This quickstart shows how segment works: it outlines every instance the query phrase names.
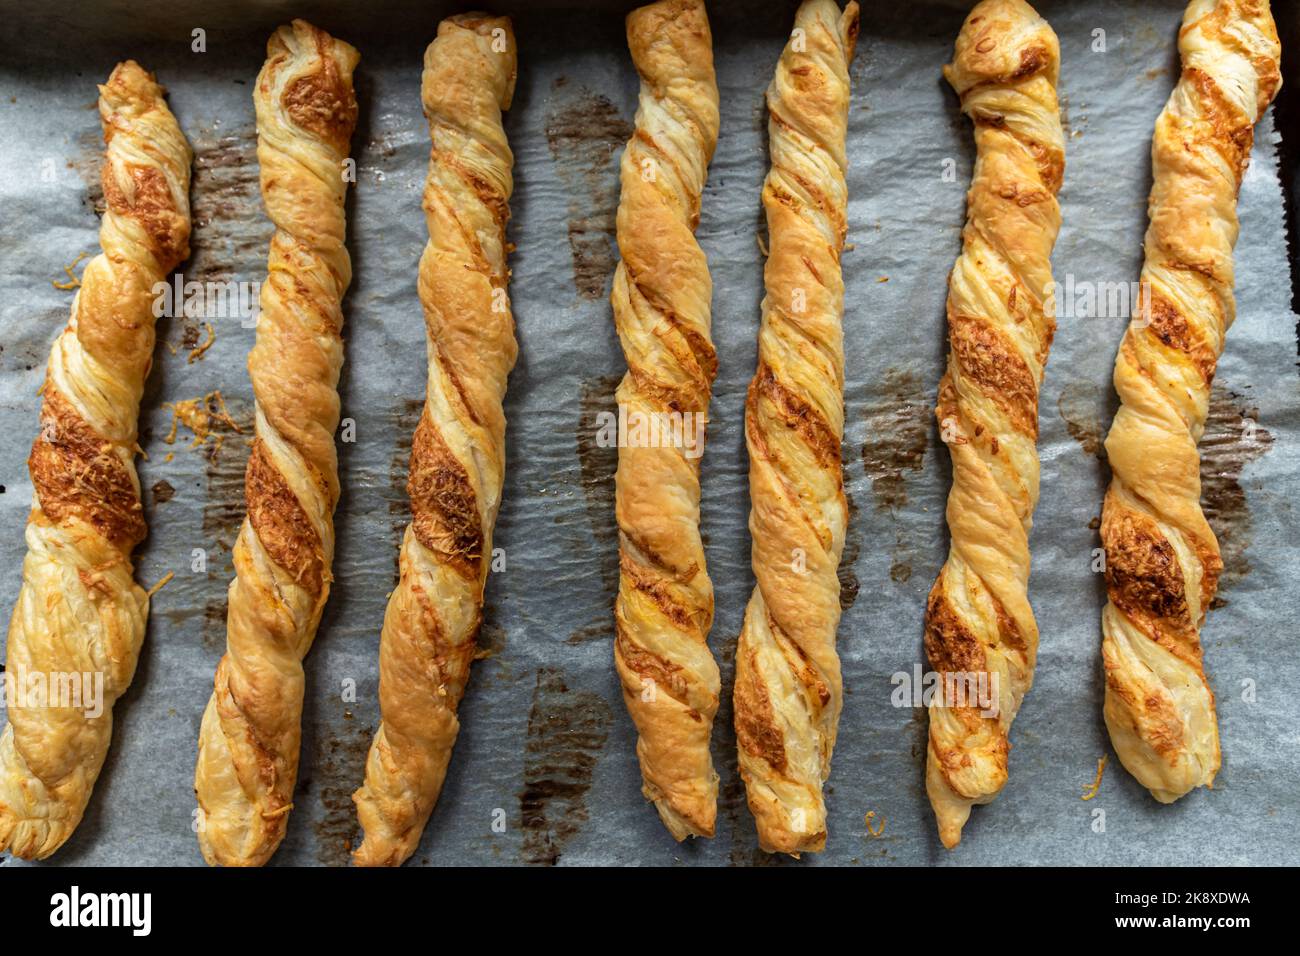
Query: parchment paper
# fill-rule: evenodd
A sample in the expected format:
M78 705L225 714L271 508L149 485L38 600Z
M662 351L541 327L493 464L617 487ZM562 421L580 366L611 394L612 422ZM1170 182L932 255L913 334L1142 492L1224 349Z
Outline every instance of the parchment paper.
M626 4L496 4L515 16L521 61L517 95L506 126L516 156L511 290L521 349L508 396L508 475L496 539L507 569L493 576L480 661L460 713L463 726L445 789L415 862L428 864L1235 864L1300 862L1293 836L1300 700L1294 638L1300 396L1276 154L1278 134L1266 116L1240 196L1236 326L1230 332L1203 449L1206 500L1227 563L1219 603L1204 631L1208 672L1218 697L1224 766L1213 789L1158 806L1112 758L1094 800L1080 800L1109 749L1102 718L1096 524L1107 479L1097 448L1113 412L1113 357L1127 318L1062 318L1041 395L1042 496L1032 539L1032 597L1043 636L1035 685L1013 729L1010 779L999 800L975 811L957 851L943 851L924 795L925 713L893 706L891 675L921 662L924 599L947 550L943 504L950 481L948 456L938 441L931 410L945 352L945 279L957 251L973 151L969 126L941 75L964 13L962 4L869 4L855 66L850 130L851 243L846 256L847 430L843 464L853 507L842 575L846 607L839 639L847 694L829 787L830 839L824 855L778 861L759 852L734 760L732 656L751 586L743 397L755 365L762 260L759 188L767 167L762 96L793 19L793 4L715 3L712 8L722 136L704 196L699 235L714 277L713 330L721 358L703 477L704 529L718 612L710 643L723 669L724 700L713 735L722 784L716 839L678 846L642 798L632 733L611 664L612 606L617 582L611 450L596 446L595 413L610 409L623 365L606 296L616 257L617 156L630 130L637 85L622 33ZM251 87L272 28L294 14L308 17L360 48L358 182L348 207L355 276L346 304L343 415L355 422L355 442L341 444L342 494L333 592L308 667L302 770L288 835L274 864L344 864L356 833L352 794L377 718L377 639L406 518L405 459L424 394L424 335L415 264L426 239L420 205L428 148L418 92L422 52L447 4L0 3L0 606L12 607L31 491L25 464L50 342L64 325L73 293L51 286L79 252L97 252L99 129L95 88L115 62L136 57L167 86L195 154L193 258L182 267L187 279L261 281L269 233L258 196ZM85 820L52 864L202 864L192 829L195 739L223 646L231 547L241 518L251 394L244 363L254 331L235 318L214 320L215 345L190 362L189 352L209 337L201 320L162 322L154 370L143 405L140 469L151 536L136 555L144 586L176 576L155 596L146 648L132 689L118 705L112 751ZM1153 123L1176 78L1180 3L1042 3L1062 42L1061 101L1068 120L1064 220L1054 259L1057 280L1129 283L1139 275ZM173 403L220 391L241 434L224 423L198 448L182 426L169 445ZM205 29L206 52L192 51L195 28ZM194 572L193 549L204 549L207 570Z

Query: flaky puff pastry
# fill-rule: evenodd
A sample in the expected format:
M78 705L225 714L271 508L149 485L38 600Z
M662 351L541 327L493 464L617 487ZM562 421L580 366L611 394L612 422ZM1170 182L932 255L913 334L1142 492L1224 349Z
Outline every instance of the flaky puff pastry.
M145 631L149 598L133 579L132 550L147 535L136 468L138 409L155 342L154 286L188 256L191 151L155 80L134 61L125 61L100 88L99 108L106 148L101 174L106 207L100 228L101 252L86 265L68 325L52 347L43 392L40 432L28 460L33 489L22 584L8 632L6 674L18 685L0 742L0 849L31 860L50 856L70 837L83 815L111 742L113 704L126 690L135 671ZM102 677L102 714L88 697ZM28 699L28 692L39 684L52 693Z
M255 436L245 475L246 515L233 553L236 575L228 592L227 645L201 725L195 785L199 805L198 836L204 857L212 865L261 865L272 855L285 833L298 766L304 686L302 660L311 645L329 591L334 542L332 517L339 491L334 433L340 417L337 384L343 359L341 299L352 275L345 242L346 157L358 113L351 79L359 54L349 45L299 19L272 34L254 92L262 199L276 229L270 247L267 280L262 284L255 344L247 361L256 401Z
M353 856L357 865L399 865L414 853L441 789L459 728L457 713L474 656L504 474L504 395L517 350L509 302L506 230L514 160L502 126L502 111L509 107L516 78L516 48L509 18L470 14L445 19L425 54L421 99L433 143L423 202L430 237L419 264L419 289L427 331L428 375L426 404L412 444L408 484L413 518L401 545L399 584L389 598L380 644L380 701L383 718L367 759L365 785L353 795L366 838Z
M804 0L767 92L771 165L762 193L769 237L757 367L746 402L746 436L750 462L752 562L757 584L747 608L737 648L734 711L740 770L763 850L793 854L824 849L827 833L822 786L829 774L842 700L842 682L835 644L841 611L838 569L848 517L840 464L844 421L843 284L840 259L847 230L846 137L850 89L849 69L858 33L858 5L851 2L842 12L833 0Z
M1186 9L1179 38L1181 77L1156 124L1152 147L1153 180L1139 304L1119 350L1113 380L1121 402L1105 443L1113 478L1104 501L1101 530L1109 602L1103 611L1104 715L1113 745L1123 765L1161 802L1172 802L1198 786L1211 785L1221 762L1214 697L1205 675L1199 634L1222 568L1217 540L1201 511L1198 443L1203 432L1214 371L1235 312L1232 251L1238 234L1236 199L1252 146L1253 127L1281 86L1279 41L1267 1L1194 0Z
M956 42L953 62L943 70L974 125L977 154L969 193L962 251L950 275L947 314L950 352L935 411L951 456L953 477L946 512L951 541L949 555L928 597L924 642L931 668L945 677L945 694L931 703L926 783L944 846L956 846L973 804L989 803L1006 783L1010 726L1032 682L1039 633L1027 596L1030 559L1028 536L1038 495L1038 394L1055 326L1050 309L1051 284L1050 257L1061 221L1056 196L1063 177L1063 139L1056 89L1059 61L1058 39L1048 24L1022 0L984 0L969 13Z
M704 254L692 234L699 220L700 198L720 127L709 23L702 0L664 0L634 10L625 21L628 43L641 83L635 129L621 160L621 194L616 223L620 255L611 296L616 326L629 369L615 393L628 418L676 414L694 430L706 417L718 360L710 337L711 282ZM639 735L637 747L646 795L675 839L714 834L718 778L708 748L720 690L719 671L706 643L715 605L699 531L699 470L704 431L701 423L689 449L683 427L681 440L619 447L615 509L620 532L620 583L616 606L615 662L626 703Z

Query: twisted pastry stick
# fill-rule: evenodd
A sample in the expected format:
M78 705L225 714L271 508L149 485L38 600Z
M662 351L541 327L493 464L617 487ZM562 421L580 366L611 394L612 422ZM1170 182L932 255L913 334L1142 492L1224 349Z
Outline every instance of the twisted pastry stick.
M842 13L833 0L804 0L767 94L771 163L762 194L769 235L757 371L750 385L746 406L746 434L750 460L752 563L757 581L738 642L734 703L740 769L763 850L793 854L825 848L827 815L821 788L828 775L842 701L842 685L835 641L841 611L837 573L848 518L840 465L844 421L843 286L839 261L847 230L846 135L850 88L848 69L856 44L859 6L851 1Z
M164 90L134 60L119 64L100 90L99 108L106 147L102 178L106 207L100 228L101 253L86 266L68 325L52 346L43 393L41 428L28 460L34 495L27 526L23 580L8 632L7 673L19 690L0 741L0 848L27 859L45 859L63 845L80 822L111 742L113 704L126 690L134 674L146 628L149 597L133 580L132 550L147 535L136 468L138 409L154 346L154 286L188 256L191 149L164 100ZM79 689L80 700L51 697L24 707L27 681L34 678L54 695L59 687ZM102 678L102 713L87 699Z
M512 98L516 75L516 48L509 18L470 14L445 19L425 53L422 98L433 144L423 200L430 238L420 262L419 284L428 334L428 382L425 408L413 441L408 488L414 518L402 539L400 583L389 599L380 645L380 695L382 722L368 755L365 784L354 796L366 838L353 857L358 865L399 865L414 853L441 789L459 728L457 709L466 685L480 627L493 530L503 484L506 379L518 353L506 290L509 276L506 238L513 159L500 118Z
M676 840L714 834L718 777L712 765L708 744L720 688L719 672L706 644L715 606L699 531L699 455L717 358L710 338L711 283L705 257L692 233L699 219L700 198L720 127L709 23L702 0L663 0L634 10L626 20L628 44L642 83L634 131L621 160L621 196L616 225L620 256L611 295L616 325L629 368L615 394L627 421L674 421L650 416L679 415L696 443L693 451L682 441L620 448L616 480L616 510L620 533L620 584L616 607L615 661L627 706L639 733L637 751L643 776L643 790Z
M358 113L351 80L359 54L349 45L299 19L272 34L255 92L263 202L276 229L270 248L267 280L262 287L256 341L248 365L256 400L255 439L246 470L246 516L233 553L236 575L230 586L226 655L221 659L201 727L195 785L200 809L199 841L206 861L221 865L261 865L273 854L285 832L298 765L304 683L302 660L311 645L329 590L334 541L332 515L339 494L334 433L340 416L337 384L343 357L341 299L351 278L343 204L347 186L342 169Z
M1063 176L1063 141L1056 91L1059 44L1049 25L1023 0L984 0L971 11L957 39L953 63L943 71L975 126L977 156L969 194L962 252L950 274L947 310L950 352L935 411L952 459L953 482L946 511L951 540L949 555L928 597L925 644L931 667L948 678L985 680L985 693L998 695L993 708L960 699L939 699L931 706L926 786L945 847L956 846L972 805L991 802L1006 782L1010 726L1032 682L1039 632L1026 594L1030 565L1028 537L1038 493L1038 392L1056 323L1043 305L1051 287L1050 255L1061 221L1056 195Z
M1235 313L1232 252L1238 233L1236 198L1250 156L1254 126L1280 88L1280 46L1267 1L1195 0L1187 6L1180 33L1181 77L1157 121L1152 146L1153 183L1141 286L1150 304L1134 317L1119 351L1113 380L1121 402L1105 444L1113 478L1105 499L1101 528L1109 600L1103 612L1106 723L1120 762L1161 802L1170 803L1198 786L1211 785L1221 762L1214 697L1205 676L1199 634L1222 568L1217 541L1201 510L1198 444L1203 431L1214 370Z

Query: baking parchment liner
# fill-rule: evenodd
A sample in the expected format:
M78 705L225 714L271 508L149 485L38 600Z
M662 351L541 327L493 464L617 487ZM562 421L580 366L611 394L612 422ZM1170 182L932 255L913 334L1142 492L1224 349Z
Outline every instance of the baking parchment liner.
M844 255L847 430L842 452L851 519L841 575L845 612L839 635L846 694L829 791L828 849L797 864L1294 864L1300 669L1295 657L1299 396L1273 114L1261 121L1241 195L1236 262L1238 317L1219 368L1203 450L1204 503L1222 544L1226 571L1203 637L1222 730L1223 767L1213 788L1161 807L1111 758L1095 798L1083 800L1109 747L1101 717L1100 576L1091 570L1107 470L1099 447L1115 405L1109 375L1127 316L1061 317L1041 396L1042 495L1033 530L1031 593L1042 635L1036 682L1013 729L1009 784L993 805L975 810L959 850L942 850L924 792L925 712L894 705L891 676L920 664L924 599L947 550L943 508L951 472L931 415L945 352L945 278L957 253L973 150L970 126L940 74L965 12L960 3L868 4L852 74L850 250ZM735 642L751 587L743 399L755 362L762 277L760 186L767 167L763 94L792 22L793 4L711 4L723 124L697 231L714 277L713 332L721 360L703 469L703 527L718 609L711 642L724 676L713 750L722 779L717 838L676 845L641 796L633 733L612 668L612 607L617 581L612 449L599 446L595 425L624 369L608 306L619 151L630 132L638 83L624 44L621 4L494 4L515 17L521 74L506 128L516 155L511 292L521 350L508 390L508 477L496 536L506 567L491 578L481 654L460 713L463 727L441 800L415 864L791 864L759 852L736 768L729 696ZM73 292L53 287L78 252L97 252L100 142L95 85L128 56L156 72L195 150L193 255L181 272L195 282L260 282L270 232L259 202L251 87L273 27L300 14L359 47L358 182L347 207L355 277L348 297L342 415L355 426L341 446L342 489L333 593L309 660L301 772L292 821L275 865L345 864L357 829L351 800L377 720L377 638L406 523L405 464L424 395L424 343L415 267L426 238L420 200L429 144L419 100L421 54L447 4L149 3L3 3L0 18L0 567L0 607L13 607L31 490L25 467L49 345L65 323ZM238 316L165 319L143 407L140 468L151 535L136 556L145 587L176 573L156 596L138 675L117 709L113 748L83 824L51 864L198 864L192 774L199 721L224 644L224 613L253 405L244 362L255 332ZM1060 38L1067 162L1054 273L1077 288L1138 278L1153 123L1176 78L1180 3L1041 3ZM218 391L228 412L196 446L183 403Z

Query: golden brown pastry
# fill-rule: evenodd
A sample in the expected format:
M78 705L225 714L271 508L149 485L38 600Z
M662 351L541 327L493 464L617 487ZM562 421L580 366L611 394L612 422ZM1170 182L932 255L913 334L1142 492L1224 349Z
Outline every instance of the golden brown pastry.
M924 642L930 665L953 688L931 704L926 785L944 846L955 847L973 805L991 802L1007 780L1008 730L1032 681L1039 634L1027 596L1030 559L1028 536L1038 495L1038 393L1056 323L1044 306L1051 293L1050 257L1061 219L1056 197L1063 176L1063 140L1056 90L1059 61L1058 40L1049 25L1023 0L985 0L972 9L957 38L953 62L943 70L975 128L977 155L968 197L962 251L950 275L947 307L950 353L936 408L941 434L951 453L953 478L946 511L951 541L949 555L928 597Z
M634 10L626 20L628 44L642 82L634 132L622 157L617 239L621 256L611 294L616 326L629 369L615 393L627 420L672 422L667 439L620 442L615 506L620 533L620 584L616 607L615 661L628 708L639 734L637 749L646 794L677 841L689 835L713 836L718 782L708 747L720 688L719 672L706 643L715 607L699 531L699 468L711 387L718 363L710 337L711 282L705 257L692 233L699 220L700 199L720 122L709 25L702 0L663 0Z
M1104 504L1101 528L1109 599L1103 613L1106 724L1120 761L1160 802L1172 802L1198 786L1211 785L1221 762L1214 697L1205 676L1199 634L1222 568L1217 541L1201 510L1198 450L1216 364L1235 314L1232 253L1238 232L1235 200L1250 157L1254 125L1281 87L1280 46L1267 1L1195 0L1186 9L1179 40L1182 75L1156 124L1152 147L1153 182L1141 283L1150 305L1140 304L1119 349L1113 380L1121 402L1105 444L1113 476Z
M255 436L246 471L246 516L234 549L235 577L228 591L227 650L216 671L214 691L203 717L195 779L199 808L199 841L205 859L212 865L262 865L284 836L298 766L304 686L303 659L311 645L329 591L334 542L332 517L339 491L334 433L340 417L337 385L343 358L341 299L352 275L345 243L345 160L358 113L351 78L359 56L349 45L299 19L273 33L254 93L262 197L276 230L270 246L267 280L262 285L256 340L248 362L256 403Z
M842 702L842 683L835 643L841 611L838 569L848 517L840 464L844 421L843 284L839 262L847 230L846 136L850 90L849 68L858 32L858 5L851 1L842 13L834 0L804 0L767 92L771 165L762 194L769 236L757 371L750 386L746 406L746 435L750 461L752 561L757 584L748 606L737 649L734 707L740 769L763 850L793 854L824 849L827 831L822 786L828 776Z
M457 712L474 656L504 474L504 399L507 376L518 354L509 302L506 231L514 160L503 129L501 114L510 104L516 77L516 48L509 18L469 13L444 20L425 54L421 97L433 144L423 202L430 238L419 264L419 288L426 321L429 360L426 404L413 441L408 482L413 518L401 545L399 584L389 598L380 644L380 697L382 721L367 760L365 785L353 795L366 838L353 857L357 865L399 865L413 854L440 792L459 727Z
M42 394L41 430L28 460L33 489L22 584L8 632L7 678L21 683L0 742L0 849L31 860L49 857L70 837L83 815L111 742L113 703L128 689L145 634L149 597L133 580L132 550L147 535L136 468L138 409L155 342L154 287L188 256L191 151L155 80L134 61L125 61L100 88L99 108L106 147L101 174L106 207L100 227L101 253L86 265L68 325L52 347ZM49 690L44 699L24 693L39 687Z

